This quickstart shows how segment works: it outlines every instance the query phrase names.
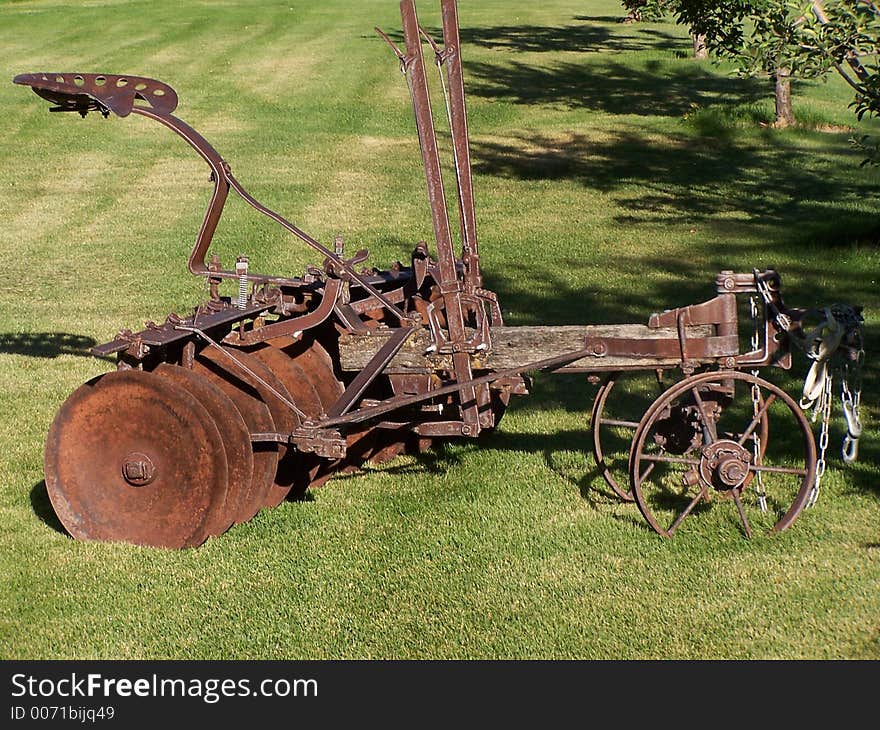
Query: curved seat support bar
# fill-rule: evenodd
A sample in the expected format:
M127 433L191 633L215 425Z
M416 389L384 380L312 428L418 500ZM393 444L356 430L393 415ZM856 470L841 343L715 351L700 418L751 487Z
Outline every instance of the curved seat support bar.
M170 86L154 79L128 75L41 72L17 75L13 80L15 84L30 86L35 93L56 105L49 111L73 111L85 116L90 111L98 111L107 117L111 111L122 118L134 113L159 122L183 138L211 167L214 189L188 262L188 270L195 275L223 278L241 278L236 271L211 271L204 262L231 188L254 209L270 218L336 265L337 271L344 272L379 301L401 322L411 320L408 316L354 269L351 263L343 259L277 213L263 205L247 192L233 176L228 164L211 144L191 126L172 114L178 103L177 93ZM256 281L286 281L276 278L249 273L247 278Z

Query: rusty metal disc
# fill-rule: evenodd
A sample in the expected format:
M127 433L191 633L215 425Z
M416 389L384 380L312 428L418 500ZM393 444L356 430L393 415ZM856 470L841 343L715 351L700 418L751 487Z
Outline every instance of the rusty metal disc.
M50 427L44 457L47 492L60 521L74 538L86 540L121 541L142 545L176 548L199 546L209 535L209 517L221 509L226 497L228 474L223 439L209 412L192 394L171 381L149 372L126 370L101 375L78 388L62 406Z
M153 372L176 383L188 391L206 408L213 418L221 436L228 466L228 487L222 508L210 520L208 530L211 535L220 535L232 526L239 511L253 472L253 455L247 426L242 416L228 396L212 382L184 367L162 362Z
M319 398L323 409L326 413L332 405L344 393L344 386L337 378L334 371L332 359L326 349L316 340L307 340L294 341L289 338L279 338L270 343L275 347L280 349L300 367Z
M407 445L409 441L407 433L402 435L390 430L375 429L376 433L376 443L368 458L369 463L377 465L387 462L406 452Z
M195 357L193 371L219 387L231 400L243 418L250 434L273 432L277 429L270 409L258 390L245 380L245 372L239 373L233 361L213 347L207 347ZM271 442L253 442L251 446L253 466L250 482L244 491L235 520L236 524L243 523L255 516L265 504L273 484L279 458L279 445ZM250 369L253 359L244 352L223 347L224 351L231 350L230 356Z
M321 343L314 339L295 341L289 338L279 338L271 341L271 345L290 357L292 362L299 368L297 372L302 374L318 396L321 410L326 413L344 392L344 387L335 374L332 360L327 350ZM333 461L321 460L316 471L310 474L309 483L295 493L299 496L304 492L306 487L319 487L326 483L345 463L346 459ZM346 439L349 446L361 436L347 434ZM309 415L317 415L310 412Z
M261 362L278 382L280 387L292 403L308 417L318 416L322 409L321 403L314 389L299 366L295 364L285 352L274 347L268 346L249 353ZM300 452L295 447L289 447L285 456L280 459L273 489L270 493L270 500L267 506L278 506L291 491L304 492L320 466L320 459L314 455ZM288 409L288 413L296 417L296 424L291 427L291 431L300 424L300 419Z

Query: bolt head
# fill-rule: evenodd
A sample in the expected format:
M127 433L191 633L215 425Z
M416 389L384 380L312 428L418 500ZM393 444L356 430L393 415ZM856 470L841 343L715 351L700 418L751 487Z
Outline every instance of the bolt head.
M157 473L155 466L150 458L145 454L138 452L132 452L124 458L122 465L122 475L126 482L132 486L139 487L146 486L155 480Z

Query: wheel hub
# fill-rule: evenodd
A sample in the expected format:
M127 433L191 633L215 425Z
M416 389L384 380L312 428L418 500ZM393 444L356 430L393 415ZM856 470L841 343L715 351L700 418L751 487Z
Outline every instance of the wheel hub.
M717 490L726 492L743 485L749 475L749 467L752 461L752 454L733 440L721 440L703 448L699 468L702 479Z
M701 438L701 430L699 426L699 414L690 407L675 406L667 409L658 421L653 437L655 443L669 453L681 455L687 453L698 446Z
M122 466L122 473L125 480L128 484L137 487L141 487L146 486L153 482L156 476L156 469L151 459L145 454L138 452L132 452L125 457Z

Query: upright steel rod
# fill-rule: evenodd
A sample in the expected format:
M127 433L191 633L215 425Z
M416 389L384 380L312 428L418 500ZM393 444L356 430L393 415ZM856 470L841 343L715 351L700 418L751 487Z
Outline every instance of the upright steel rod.
M448 289L452 291L460 288L447 211L441 166L423 57L418 22L414 0L401 0L400 6L406 49L405 69L412 99L420 147L424 168L438 258L441 291ZM450 321L450 334L454 337L452 330L455 325Z
M452 347L454 375L457 382L467 382L473 379L469 355L464 350L466 335L461 299L461 284L451 238L439 153L421 44L420 31L414 0L401 0L400 6L406 50L404 65L413 105L424 168L437 250L440 279L438 283L444 302L450 343ZM472 384L461 388L460 399L462 405L462 418L467 425L467 435L475 435L480 429L476 395Z
M441 0L441 6L444 46L443 56L446 66L449 89L449 113L455 165L462 238L462 256L465 266L465 286L470 291L482 287L479 258L467 119L461 58L459 26L456 0Z

